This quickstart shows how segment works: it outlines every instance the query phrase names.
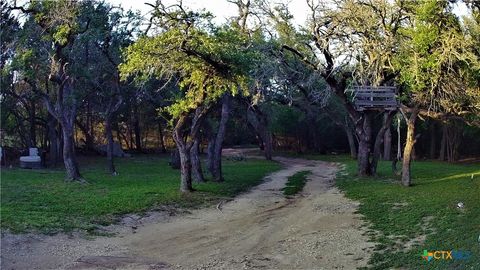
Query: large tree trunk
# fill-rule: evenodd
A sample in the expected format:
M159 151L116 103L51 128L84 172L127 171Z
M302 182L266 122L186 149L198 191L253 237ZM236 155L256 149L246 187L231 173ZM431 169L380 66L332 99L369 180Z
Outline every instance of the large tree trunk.
M357 161L358 167L357 172L358 170L358 175L363 176L367 176L371 175L370 159L371 149L372 125L372 116L370 112L365 112L363 118L363 122L361 130L358 135L359 139L359 147Z
M186 193L193 191L191 173L191 165L190 154L186 146L178 146L178 148L180 159L181 180L180 189L181 192Z
M192 186L192 169L190 155L190 151L194 144L194 140L198 137L199 132L201 123L206 112L205 108L199 106L195 111L193 118L190 125L190 132L187 140L184 140L184 127L186 126L187 122L188 115L186 114L179 116L173 131L173 138L176 143L177 147L179 151L180 158L181 180L180 191L184 193L190 192L194 190Z
M107 141L107 166L110 174L113 175L117 175L117 173L114 164L114 156L113 151L114 143L112 129L112 116L108 115L107 116L105 120L105 134Z
M196 138L195 137L193 145L190 150L191 166L191 172L193 181L198 182L196 183L205 182L205 177L204 179L203 171L201 165L201 161L199 151L200 143L200 139Z
M370 160L369 162L370 154L370 142L362 138L359 141L358 155L357 157L358 175L362 176L366 176L370 175Z
M405 119L407 123L407 130L406 143L404 149L403 159L402 164L402 184L405 186L411 186L411 165L412 155L414 147L416 141L415 134L415 124L418 114L418 109L414 109L409 118Z
M76 102L73 84L73 80L66 75L63 70L64 66L61 66L59 73L67 77L62 80L57 76L51 75L51 80L56 82L59 86L57 96L56 107L47 99L45 99L45 103L50 114L54 115L61 127L63 146L63 159L67 175L66 180L69 181L74 181L85 182L85 180L81 177L75 155L74 134L74 127L76 116Z
M191 176L191 165L189 149L187 149L187 143L183 139L183 128L186 123L187 119L187 115L183 115L179 117L179 118L174 128L173 133L173 138L176 143L177 148L180 159L181 181L180 186L180 192L187 193L193 191Z
M217 133L215 138L214 149L213 148L212 170L211 172L213 177L213 181L218 182L223 181L222 168L222 147L226 131L226 126L228 121L230 110L230 94L225 94L222 99L221 117Z
M66 180L69 181L79 181L83 182L84 181L81 176L78 168L78 164L76 160L75 153L74 145L73 124L73 120L71 125L64 125L62 129L63 135L63 158L66 171L67 175Z
M51 101L49 96L43 96L48 112L55 117L61 126L63 137L63 157L67 176L67 180L85 182L85 180L81 177L75 155L74 142L74 125L76 117L77 103L78 93L75 93L74 88L74 78L69 76L65 68L68 64L69 60L62 51L65 46L67 44L72 44L75 37L75 35L69 35L68 39L66 44L61 44L54 41L55 53L51 59L51 66L49 77L49 81L54 82L57 86L56 101L55 106ZM48 82L46 86L48 94Z

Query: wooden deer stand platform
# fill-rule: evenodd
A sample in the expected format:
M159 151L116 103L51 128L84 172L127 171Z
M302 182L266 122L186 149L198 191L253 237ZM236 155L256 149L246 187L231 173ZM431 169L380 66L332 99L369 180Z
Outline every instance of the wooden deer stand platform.
M382 110L393 111L397 110L399 106L398 102L396 98L396 87L392 86L380 86L376 87L372 86L353 86L354 104L357 111L372 110Z

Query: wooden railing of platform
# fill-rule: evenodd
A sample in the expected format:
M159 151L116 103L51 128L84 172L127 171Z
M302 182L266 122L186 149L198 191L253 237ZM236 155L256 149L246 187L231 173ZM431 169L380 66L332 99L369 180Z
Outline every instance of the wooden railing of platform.
M372 86L353 86L354 103L356 110L360 111L369 110L397 110L399 106L396 96L396 87L392 86L380 86L376 87Z

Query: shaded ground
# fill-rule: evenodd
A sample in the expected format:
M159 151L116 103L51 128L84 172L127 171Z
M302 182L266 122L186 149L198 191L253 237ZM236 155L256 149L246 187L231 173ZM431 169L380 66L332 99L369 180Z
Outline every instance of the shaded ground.
M119 232L116 237L98 237L93 240L60 234L53 236L23 235L5 235L2 240L2 269L39 269L56 268L79 269L162 269L166 268L209 269L269 268L298 269L351 269L366 265L373 243L369 243L361 228L363 222L355 212L359 204L345 198L333 185L333 181L337 167L331 163L289 158L277 158L285 167L281 170L268 176L265 182L247 193L238 197L234 200L211 208L196 210L187 215L169 216L168 212L154 213L148 218L139 219L135 216L126 217L122 225L110 226L107 230ZM289 177L297 172L306 170L311 171L305 188L299 195L291 198L285 197L281 191Z

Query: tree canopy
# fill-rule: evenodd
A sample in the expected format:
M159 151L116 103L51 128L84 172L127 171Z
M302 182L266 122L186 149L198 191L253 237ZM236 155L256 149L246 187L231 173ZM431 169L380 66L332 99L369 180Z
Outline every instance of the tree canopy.
M48 148L49 160L63 159L69 180L83 181L76 159L76 151L99 152L100 144L107 143L108 171L114 176L113 151L115 143L138 152L149 151L154 143L164 152L175 147L182 174L181 191L192 191L191 180L204 181L200 153L204 147L208 155L208 169L215 180L221 181L221 149L225 143L257 143L269 160L274 148L292 144L297 151L335 151L338 145L357 159L359 175L374 175L383 149L392 147L392 122L397 112L378 109L362 111L355 106L355 86L394 86L405 126L399 125L397 158L403 152L404 185L410 185L409 165L421 132L425 128L452 141L463 124L475 130L480 124L480 8L476 1L465 1L469 14L461 18L454 13L452 1L399 1L371 0L307 1L307 22L297 26L287 3L270 1L238 0L229 1L239 14L216 23L213 14L205 10L195 10L178 1L170 5L160 0L147 4L150 10L145 16L102 1L32 1L19 5L16 1L2 2L1 45L2 128L6 129L7 138L1 144ZM431 145L441 145L440 154L461 146L441 141ZM401 129L406 129L408 135L402 139ZM416 118L426 122L420 126Z

